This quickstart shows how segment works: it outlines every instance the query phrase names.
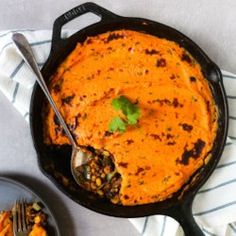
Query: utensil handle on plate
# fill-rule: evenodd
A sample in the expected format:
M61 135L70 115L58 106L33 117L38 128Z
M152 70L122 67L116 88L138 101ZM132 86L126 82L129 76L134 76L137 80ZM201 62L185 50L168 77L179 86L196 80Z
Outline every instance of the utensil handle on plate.
M92 13L101 17L101 21L110 20L118 18L119 16L96 4L91 2L87 2L87 3L82 4L70 10L59 17L55 20L53 27L52 46L57 45L61 40L62 42L61 34L62 26L76 18L86 13Z
M38 66L31 48L27 40L23 34L22 34L17 33L13 34L12 39L22 55L22 56L33 72L35 73L37 81L44 93L52 107L58 118L60 123L67 135L71 143L74 147L77 147L76 140L75 142L74 138L68 128L56 105L50 94L50 93L44 80Z
M192 203L193 199L191 198L190 198L186 200L186 201L179 204L172 209L170 216L177 220L179 222L183 229L185 236L203 236L205 235L200 228L196 222L193 216L192 211Z

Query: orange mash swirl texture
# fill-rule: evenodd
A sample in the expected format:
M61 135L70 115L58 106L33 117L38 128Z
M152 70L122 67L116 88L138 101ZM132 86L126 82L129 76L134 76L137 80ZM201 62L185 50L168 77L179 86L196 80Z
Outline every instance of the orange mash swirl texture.
M127 30L118 30L87 38L85 42L78 45L60 66L50 80L50 91L57 105L79 144L92 146L97 149L104 149L110 152L114 157L115 165L122 178L120 193L120 200L123 205L134 205L150 203L164 200L170 197L186 183L195 171L202 166L211 152L215 138L217 129L218 111L209 85L202 72L199 64L186 50L174 42L139 32ZM121 95L125 96L142 110L137 126L128 127L125 133L112 133L108 131L109 123L113 117L122 116L121 112L114 110L111 104L112 100ZM70 143L59 125L52 109L48 106L45 119L45 143L60 145Z

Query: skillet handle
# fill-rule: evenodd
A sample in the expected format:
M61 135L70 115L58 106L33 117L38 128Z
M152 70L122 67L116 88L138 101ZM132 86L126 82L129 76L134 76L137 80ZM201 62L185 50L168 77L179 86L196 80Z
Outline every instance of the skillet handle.
M191 198L189 199L181 204L179 204L172 208L170 216L177 220L179 222L183 229L185 236L203 236L205 235L197 224L193 216L192 211L192 205L193 199Z
M52 43L52 47L55 45L59 44L59 43L64 40L61 38L61 32L63 25L84 14L89 12L101 17L101 21L105 21L115 19L119 17L119 16L94 3L90 2L89 2L82 4L70 10L59 17L55 20L53 27Z

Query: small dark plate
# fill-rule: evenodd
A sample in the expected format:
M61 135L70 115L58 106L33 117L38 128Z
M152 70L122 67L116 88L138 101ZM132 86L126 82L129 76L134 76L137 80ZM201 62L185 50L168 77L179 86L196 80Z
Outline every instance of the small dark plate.
M12 206L17 199L24 199L28 202L41 202L44 206L44 207L43 211L48 215L48 226L46 230L47 230L49 236L60 236L59 228L55 219L55 218L47 205L37 194L27 187L21 183L12 179L4 177L0 177L0 211L3 210L8 210L12 208Z

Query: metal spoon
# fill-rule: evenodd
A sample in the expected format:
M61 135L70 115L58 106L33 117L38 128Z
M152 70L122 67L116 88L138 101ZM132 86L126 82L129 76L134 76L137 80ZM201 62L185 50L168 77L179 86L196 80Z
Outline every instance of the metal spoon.
M86 147L78 145L75 139L72 134L68 128L55 103L52 97L51 96L46 84L41 73L34 56L31 48L27 40L24 35L19 33L15 33L14 35L13 33L12 39L15 44L22 55L23 58L28 65L34 73L36 75L36 79L53 109L60 123L66 134L69 139L72 146L71 163L71 171L74 178L76 182L80 185L82 185L81 184L78 177L76 173L76 168L85 164L90 160L89 156L91 156L90 154L82 150Z

